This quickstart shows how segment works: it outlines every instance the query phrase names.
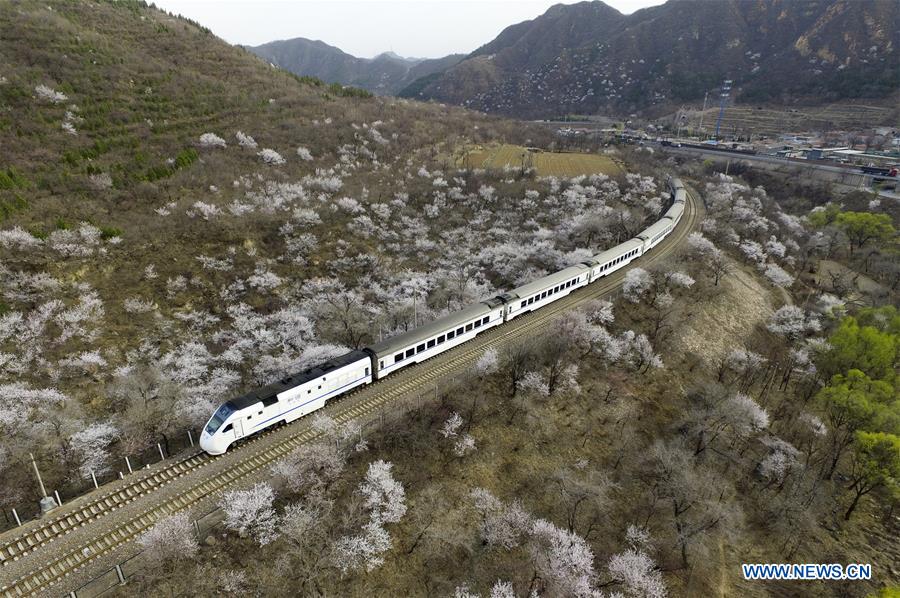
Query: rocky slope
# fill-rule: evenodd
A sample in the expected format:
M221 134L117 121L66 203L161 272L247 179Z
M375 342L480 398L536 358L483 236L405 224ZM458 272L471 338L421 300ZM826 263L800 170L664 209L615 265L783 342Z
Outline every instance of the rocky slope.
M705 92L710 92L714 102L723 79L734 80L736 102L791 105L865 98L891 103L900 85L897 50L898 4L890 0L776 0L740 1L671 0L665 4L624 15L599 1L554 6L539 18L512 26L451 68L412 83L400 95L449 102L487 111L526 117L547 117L569 113L630 112L651 109L667 109L685 102L702 102Z

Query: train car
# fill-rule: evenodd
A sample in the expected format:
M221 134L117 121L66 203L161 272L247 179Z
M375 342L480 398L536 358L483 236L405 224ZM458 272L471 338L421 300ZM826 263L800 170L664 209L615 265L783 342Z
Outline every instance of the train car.
M475 337L479 333L504 322L504 306L501 301L494 300L470 306L404 333L391 337L364 350L371 356L376 380L403 367L417 363L439 354Z
M582 263L562 270L521 286L501 295L497 298L505 303L505 316L504 321L508 321L520 315L540 308L569 294L574 290L589 283L590 275L590 268Z
M606 276L627 265L643 253L643 242L637 239L632 239L602 252L594 256L584 263L590 268L590 283L602 277Z
M201 448L211 454L223 454L230 445L237 440L283 422L288 423L322 407L330 399L343 394L363 384L371 383L373 376L370 356L362 351L352 351L324 363L284 378L277 382L230 400L220 406L203 429L200 440Z
M640 239L643 243L643 253L645 253L661 242L674 228L675 224L673 220L664 216L664 217L637 235L635 239Z
M664 218L669 218L673 221L674 225L672 226L677 226L684 212L684 203L673 203L673 205L668 209L664 215Z
M622 268L657 245L672 231L683 215L686 201L686 191L680 179L673 178L668 181L673 194L673 204L661 219L634 238L596 255L589 260L521 286L493 299L470 306L410 331L393 337L360 351L353 351L222 404L211 417L201 434L200 447L210 454L222 454L236 441L283 422L287 423L323 407L327 401L407 366L437 355L473 338L480 333L525 313L539 309L602 277Z

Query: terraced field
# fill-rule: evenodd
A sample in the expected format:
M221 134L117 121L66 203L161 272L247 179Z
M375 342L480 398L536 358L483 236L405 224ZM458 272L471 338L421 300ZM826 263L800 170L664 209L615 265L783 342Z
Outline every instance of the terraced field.
M881 124L888 125L897 123L898 113L896 108L858 104L841 103L812 107L800 107L796 109L778 109L756 108L748 106L729 106L726 110L722 124L722 131L728 133L732 132L774 135L790 131L829 130L842 129L862 129ZM703 114L703 128L708 133L714 131L719 108L715 106L707 109ZM697 128L700 122L701 110L687 111L687 122L691 128Z
M534 167L539 176L563 176L567 177L600 173L612 176L624 172L623 168L615 161L609 157L596 154L576 153L555 153L539 151L530 151L523 146L504 144L490 147L476 146L464 149L457 157L456 162L461 167L492 169Z

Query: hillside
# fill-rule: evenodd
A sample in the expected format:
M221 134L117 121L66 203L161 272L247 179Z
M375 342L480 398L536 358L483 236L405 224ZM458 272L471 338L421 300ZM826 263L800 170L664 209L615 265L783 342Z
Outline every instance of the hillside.
M163 13L140 2L0 2L0 505L31 516L35 484L20 466L30 450L42 462L46 481L66 496L80 492L90 481L89 468L105 479L123 455L182 441L208 417L213 405L248 387L371 340L371 331L409 326L413 299L403 294L406 277L429 281L429 289L444 289L417 308L420 321L510 282L507 276L485 272L460 287L448 288L450 264L458 255L438 250L440 238L481 204L475 201L479 185L503 187L490 173L460 182L442 173L434 158L466 143L538 143L543 132L459 109L384 99L274 69L247 51L221 41L199 25ZM330 311L338 305L317 301L327 291L335 302L349 300L356 323L340 328ZM510 241L472 237L483 248ZM148 402L136 388L152 388ZM480 228L462 220L471 236Z
M442 101L523 118L548 117L570 113L628 113L644 110L658 112L686 102L701 102L707 90L714 102L723 79L733 79L737 103L793 105L868 98L891 104L900 85L900 64L897 52L898 4L889 0L763 0L759 2L684 0L672 1L625 16L599 1L554 6L538 18L506 28L497 38L445 71L414 82L399 95Z
M359 87L380 95L393 95L416 80L447 69L464 57L460 55L451 55L436 59L409 59L387 52L370 59L355 57L321 41L302 38L276 41L247 49L275 65L301 76L312 76L326 81Z

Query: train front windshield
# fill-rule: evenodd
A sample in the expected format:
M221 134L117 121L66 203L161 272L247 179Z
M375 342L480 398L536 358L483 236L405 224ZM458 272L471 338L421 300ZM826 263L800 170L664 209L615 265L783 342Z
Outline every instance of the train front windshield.
M214 434L221 426L224 422L234 411L228 404L223 404L215 413L207 425L206 430L210 435Z

